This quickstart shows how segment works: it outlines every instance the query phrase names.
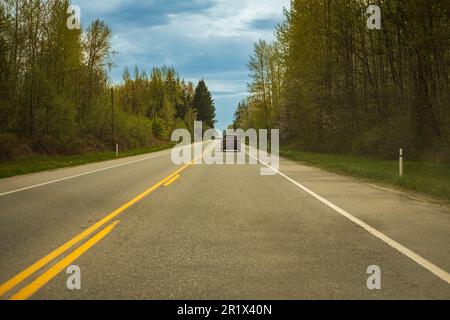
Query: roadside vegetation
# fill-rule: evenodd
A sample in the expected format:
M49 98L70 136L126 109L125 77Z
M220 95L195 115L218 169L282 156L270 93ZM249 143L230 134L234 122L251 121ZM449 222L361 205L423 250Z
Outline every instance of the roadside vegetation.
M154 152L170 148L175 145L172 143L161 143L161 144L149 147L144 147L127 150L119 153L119 157L116 157L116 152L105 151L89 152L84 154L63 156L65 155L40 155L24 156L8 161L4 161L0 163L0 179L20 175L61 168L76 166L91 163L127 157Z
M292 147L280 147L280 154L281 156L309 165L327 170L335 173L348 175L364 179L378 183L390 185L430 195L436 198L444 200L450 200L450 165L413 161L406 160L404 166L404 177L399 177L399 164L398 160L387 160L355 155L331 154L304 152Z
M285 11L285 19L275 29L276 40L270 43L263 40L256 42L248 66L250 72L249 97L237 105L233 128L280 129L281 146L290 146L282 149L282 155L327 170L426 193L441 199L450 199L450 115L449 111L450 91L450 6L444 1L413 0L407 1L377 1L382 13L381 30L370 30L367 26L367 1L353 0L293 0L289 9ZM401 147L406 152L405 175L402 179L398 174L398 154Z
M3 172L26 172L48 166L44 163L56 163L68 161L86 161L107 156L107 150L114 150L116 142L124 149L151 148L169 141L173 129L186 128L192 131L195 120L202 121L204 129L214 126L215 107L206 83L202 79L197 85L184 81L174 68L165 66L143 70L136 67L131 70L124 68L122 83L113 85L109 74L114 65L115 52L111 41L113 32L105 21L97 20L78 29L69 30L67 26L69 0L34 0L28 1L2 0L0 4L0 167ZM8 163L22 164L28 168L6 169Z
M382 12L381 30L369 30L367 26L367 1L353 0L293 0L290 8L285 13L285 19L275 30L276 40L271 43L261 40L256 43L248 65L251 77L249 88L249 98L241 102L237 107L234 124L236 128L272 129L279 127L282 143L293 144L303 151L344 154L356 154L394 160L400 147L406 149L410 159L450 164L450 115L449 111L450 91L450 7L447 1L414 0L406 1L376 1Z

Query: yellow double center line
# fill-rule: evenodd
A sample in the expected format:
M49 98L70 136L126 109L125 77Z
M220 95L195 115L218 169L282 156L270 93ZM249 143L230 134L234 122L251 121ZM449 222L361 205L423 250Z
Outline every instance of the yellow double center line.
M164 184L165 187L168 187L169 186L174 182L180 178L180 175L177 175L173 177Z
M168 182L192 165L196 163L196 160L185 165L168 176L147 190L109 214L87 229L27 268L0 286L0 297L7 293L42 268L80 242L84 240L92 234L97 231L118 216L127 209L141 200L153 192L161 186ZM118 221L111 224L86 243L55 265L49 270L12 297L12 299L26 299L38 290L55 276L63 269L67 262L73 261L99 241L111 231L118 222Z
M23 288L17 293L12 296L9 300L24 300L28 298L36 292L51 280L74 261L98 242L103 239L106 235L112 231L115 226L119 223L119 221L115 221L103 229L75 250L53 266L41 275L31 283Z

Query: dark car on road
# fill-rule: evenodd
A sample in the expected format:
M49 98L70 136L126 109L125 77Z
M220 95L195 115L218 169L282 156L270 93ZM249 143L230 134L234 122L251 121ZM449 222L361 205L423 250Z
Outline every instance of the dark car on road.
M224 131L222 142L222 149L224 152L229 151L241 152L241 142L236 134L229 134L225 132Z

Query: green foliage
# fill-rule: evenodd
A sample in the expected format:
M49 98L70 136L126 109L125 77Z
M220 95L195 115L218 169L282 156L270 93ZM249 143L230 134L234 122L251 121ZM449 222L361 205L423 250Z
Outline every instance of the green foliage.
M19 175L32 173L41 171L81 165L91 163L109 160L117 158L115 152L109 151L96 151L82 154L83 155L28 155L22 152L20 157L14 159L14 160L3 162L0 168L0 179ZM125 151L121 150L119 154L119 158L154 152L173 147L174 143L159 143L149 147L142 147Z
M119 107L127 113L138 117L142 117L150 121L151 134L157 139L164 140L170 139L171 132L177 128L188 128L194 124L195 118L191 116L195 114L192 107L194 95L192 83L181 80L174 69L165 66L161 68L153 68L149 79L145 73L135 67L134 78L132 80L127 67L123 74L124 84L116 88L119 98Z
M20 141L14 134L10 133L0 133L0 150L3 150L0 154L0 160L4 161L16 158L21 155L26 155L31 154L30 148L25 144Z
M413 0L409 1L378 1L382 12L382 30L370 30L366 27L368 1L350 0L294 0L283 22L276 29L277 40L270 44L263 41L256 43L249 64L250 73L252 80L249 86L250 98L246 101L245 113L239 105L234 126L261 128L280 128L283 141L287 143L292 142L304 150L326 152L350 152L392 158L402 146L415 158L430 158L443 161L450 161L448 149L450 144L448 103L450 96L450 7L446 1Z
M381 183L428 194L441 199L450 200L450 166L445 164L441 165L427 162L415 162L409 160L405 162L405 175L401 178L398 173L399 168L398 161L392 160L384 160L368 157L351 155L331 154L304 152L300 151L295 147L282 147L280 150L280 155L310 165L325 169L332 172L349 175Z
M398 156L400 147L407 150L409 158L418 158L420 150L416 149L414 144L413 133L407 121L401 118L393 118L393 119L377 127L373 127L369 130L365 131L358 137L354 140L353 145L352 153L362 154L370 156L381 156L387 159L394 159Z
M169 133L166 124L164 120L160 118L157 118L153 120L152 125L152 130L154 135L159 139L164 139L168 137Z
M203 129L206 130L212 128L214 128L215 124L215 109L214 102L204 80L200 80L196 88L192 104L196 110L197 114L197 120L203 122Z
M173 129L193 126L196 114L192 102L194 98L193 83L183 81L174 69L168 67L154 68L148 77L146 72L135 67L132 76L127 67L123 73L123 84L114 87L111 93L108 73L113 65L114 52L111 45L112 31L104 21L96 20L81 30L70 30L66 27L68 0L39 0L25 1L5 0L0 3L0 160L8 160L31 152L47 154L76 154L101 150L112 150L117 142L122 149L155 145L161 140L168 140Z
M128 149L151 145L154 139L152 133L152 121L143 117L131 116L122 113L118 118L120 126L116 127L115 135L115 141L121 146Z
M194 137L194 124L197 118L197 114L195 109L193 107L189 107L184 118L184 121L191 135L191 137Z

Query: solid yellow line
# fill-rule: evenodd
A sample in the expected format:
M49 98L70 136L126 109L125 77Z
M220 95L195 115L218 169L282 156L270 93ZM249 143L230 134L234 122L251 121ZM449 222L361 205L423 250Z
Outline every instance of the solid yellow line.
M180 175L177 175L175 176L164 184L165 187L168 187L169 186L178 179L180 178Z
M24 300L28 298L35 293L74 261L93 246L105 237L109 233L113 230L113 229L120 221L115 221L106 227L82 245L67 256L57 263L36 279L31 283L23 288L17 293L10 298L10 300Z
M9 280L4 283L0 286L0 297L30 276L66 251L96 231L104 225L109 222L120 214L125 210L142 199L147 196L169 180L174 176L179 174L191 165L195 160L190 163L177 170L153 186L122 206L106 216L90 227L44 257Z

